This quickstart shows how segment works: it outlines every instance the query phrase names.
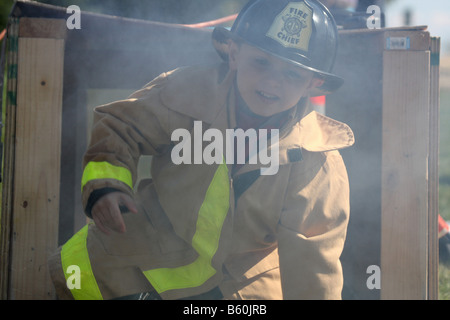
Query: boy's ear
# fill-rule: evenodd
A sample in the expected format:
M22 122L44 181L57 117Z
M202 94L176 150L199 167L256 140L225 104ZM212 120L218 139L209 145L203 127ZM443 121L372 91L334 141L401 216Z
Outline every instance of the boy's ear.
M309 89L313 89L319 87L323 85L325 81L323 79L317 78L313 78L311 81L309 88Z
M229 40L228 47L228 56L229 68L232 70L236 70L237 66L237 55L239 51L239 45L235 42L233 40Z

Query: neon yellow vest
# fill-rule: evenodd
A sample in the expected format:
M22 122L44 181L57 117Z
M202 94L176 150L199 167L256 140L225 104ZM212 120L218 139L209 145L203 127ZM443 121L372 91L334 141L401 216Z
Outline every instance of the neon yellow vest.
M199 211L194 235L191 244L198 254L197 259L190 264L172 268L161 268L143 271L145 276L157 292L161 293L170 290L197 287L203 284L217 272L212 265L211 261L218 249L220 236L225 218L228 212L230 191L229 184L228 169L225 163L221 163L218 167L209 186ZM91 267L89 256L86 246L86 241L88 233L88 226L85 226L78 232L62 247L61 256L63 270L67 281L70 275L65 272L70 265L78 265L81 271L81 289L70 289L75 299L86 300L96 300L103 299ZM92 179L100 179L109 178L121 181L132 187L131 173L126 168L114 166L106 162L92 162L87 165L83 174L82 186Z

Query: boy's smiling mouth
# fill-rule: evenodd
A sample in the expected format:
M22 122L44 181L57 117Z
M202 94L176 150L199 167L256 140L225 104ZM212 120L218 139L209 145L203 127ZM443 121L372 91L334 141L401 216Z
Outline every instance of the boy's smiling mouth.
M279 97L275 95L267 93L267 92L257 90L256 92L257 94L265 99L272 100L270 101L275 101L279 100Z

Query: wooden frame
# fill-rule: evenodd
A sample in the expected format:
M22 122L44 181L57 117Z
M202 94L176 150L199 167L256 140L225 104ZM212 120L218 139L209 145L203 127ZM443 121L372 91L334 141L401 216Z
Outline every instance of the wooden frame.
M428 154L429 132L429 90L420 90L430 87L430 51L385 51L383 59L383 131L382 142L383 146L382 165L382 211L381 276L382 289L380 298L387 299L405 298L422 299L427 298L428 226Z
M344 269L352 276L350 298L377 299L438 299L437 207L438 125L439 92L438 63L433 66L431 56L439 55L439 39L431 38L425 27L415 27L406 29L354 30L341 32L341 48L337 64L338 73L348 80L341 91L329 96L326 113L349 124L355 130L356 146L343 152L349 171L351 187L351 220L346 248L343 255ZM369 266L379 266L381 289L369 289L366 282L371 274L367 272Z
M4 208L13 208L13 212L1 211L4 215L10 217L10 252L3 257L9 257L9 266L14 276L9 279L11 288L9 295L13 299L40 299L53 298L53 290L47 270L47 255L57 248L58 235L61 134L63 70L64 64L64 34L54 34L50 30L64 30L61 20L40 21L24 19L19 26L19 36L17 40L17 95L14 116L7 119L8 126L15 121L13 137L7 135L7 142L14 158L14 165L5 168L5 176L11 179L7 188L12 188L11 198L3 197ZM35 31L37 26L32 23L36 22L48 27L36 37ZM14 273L15 269L21 272Z

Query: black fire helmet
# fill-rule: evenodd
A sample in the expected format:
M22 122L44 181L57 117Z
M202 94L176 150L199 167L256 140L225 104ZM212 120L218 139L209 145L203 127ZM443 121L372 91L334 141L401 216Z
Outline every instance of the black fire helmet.
M239 14L230 30L222 27L216 27L213 32L213 43L218 53L224 60L228 60L228 40L242 41L292 64L314 72L317 78L324 80L323 85L317 88L312 94L314 96L327 94L335 91L343 84L344 80L331 72L335 61L338 45L338 33L335 21L329 10L317 0L310 0L291 1L286 0L250 0L244 7Z

